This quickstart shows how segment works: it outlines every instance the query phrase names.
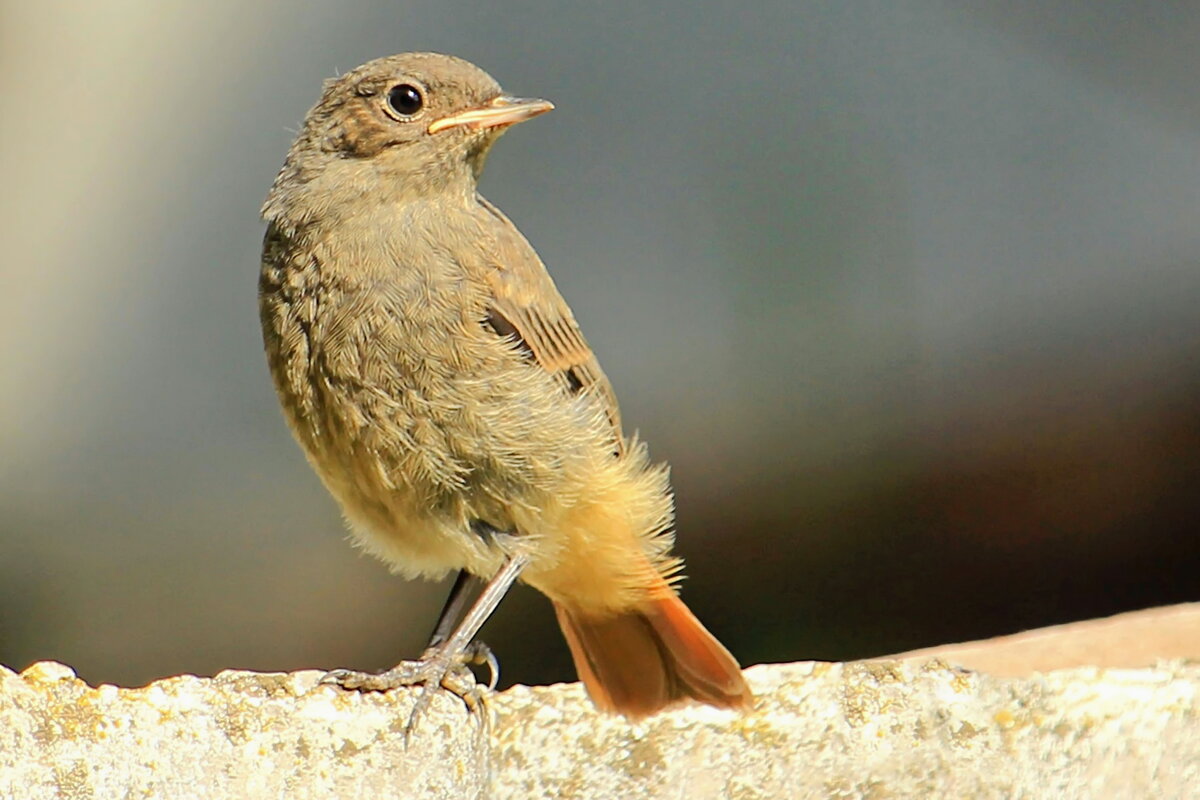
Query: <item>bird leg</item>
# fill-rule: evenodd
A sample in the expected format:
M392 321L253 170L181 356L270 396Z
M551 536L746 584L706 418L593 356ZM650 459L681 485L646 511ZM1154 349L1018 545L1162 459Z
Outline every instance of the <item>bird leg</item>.
M428 641L427 648L431 648L442 643L448 639L468 602L470 594L482 582L477 577L465 570L459 570Z
M498 679L498 662L491 650L481 642L473 642L476 634L530 560L528 555L510 556L485 586L456 627L450 633L453 619L465 603L472 578L461 573L456 580L428 647L419 660L402 662L395 667L381 673L367 673L341 669L326 673L317 684L337 685L345 689L365 691L385 691L400 687L422 685L422 690L410 715L405 735L413 730L418 719L428 707L434 693L441 687L461 698L471 712L479 711L483 702L483 690L470 669L470 664L487 664L490 670L489 690L494 688Z

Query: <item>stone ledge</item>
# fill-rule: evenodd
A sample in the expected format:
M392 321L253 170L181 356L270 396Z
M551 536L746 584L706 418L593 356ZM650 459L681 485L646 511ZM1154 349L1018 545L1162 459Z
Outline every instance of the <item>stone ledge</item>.
M1024 678L995 678L931 660L763 665L746 671L760 702L745 716L691 705L633 724L594 712L578 684L538 688L516 687L493 697L491 730L486 732L455 697L439 696L407 748L401 733L413 700L410 691L361 695L328 687L312 688L320 673L265 674L230 671L209 679L185 676L161 680L143 688L89 687L64 666L45 661L18 674L0 667L0 797L7 798L401 798L640 798L1013 797L1186 797L1200 785L1200 666L1171 661L1148 669L1070 669Z

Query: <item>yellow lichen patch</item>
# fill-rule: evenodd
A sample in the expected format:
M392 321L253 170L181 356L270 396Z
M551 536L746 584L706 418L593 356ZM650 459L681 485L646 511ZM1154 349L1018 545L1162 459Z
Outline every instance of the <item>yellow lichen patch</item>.
M81 761L76 761L69 766L58 764L54 765L53 772L55 785L58 791L58 796L64 800L90 800L95 797L90 781L90 775L87 765Z
M952 732L951 737L951 742L958 746L966 746L984 731L967 722L963 721L959 727Z
M339 757L348 758L355 756L365 748L362 747L348 739L344 739L341 745L335 751Z
M213 720L230 741L236 744L246 743L258 729L258 710L253 704L236 702L229 702L222 708L214 710Z
M932 658L922 663L919 668L920 672L924 674L943 673L949 676L949 685L952 691L958 694L973 692L975 688L975 674L967 670L953 665L940 658Z
M952 690L959 694L963 694L973 692L975 688L975 683L972 673L960 670L956 670L953 678L950 683Z
M1014 714L1009 709L1003 709L993 714L993 719L1000 728L1004 730L1009 730L1017 726L1018 722Z
M651 780L655 774L666 767L666 763L659 748L652 738L646 738L634 742L623 759L619 763L619 768L623 769L629 776L639 780Z
M905 703L901 697L884 693L874 686L863 684L852 684L845 687L841 700L841 704L845 718L850 725L857 727L868 723L874 715L882 713L892 713L905 709Z
M894 660L886 661L865 661L847 665L846 669L847 677L854 673L868 675L877 683L881 684L888 683L899 683L904 681L904 673L902 667L902 662Z
M295 687L291 676L286 673L256 673L234 670L227 670L219 673L212 679L215 684L229 687L231 691L242 695L272 698L295 696ZM194 676L181 676L181 679L171 679L172 688L177 688L179 680L195 680Z
M20 677L27 682L33 684L48 684L66 680L78 681L77 675L70 667L54 661L41 661L33 664L20 673Z
M847 686L844 691L841 702L844 717L851 726L858 727L866 724L869 720L870 713L877 707L878 697L878 691L874 689L865 689L861 687L853 687Z
M84 739L93 740L97 738L97 733L104 727L106 715L90 705L79 702L78 697L60 698L51 693L44 708L33 711L39 722L34 732L35 739L46 743L59 739Z
M744 715L735 722L733 728L745 742L758 746L769 748L781 747L787 742L788 736L775 726L765 717L758 715Z
M883 712L894 712L905 708L903 698L894 692L881 690L879 686L904 683L906 677L902 663L897 661L865 661L845 665L843 673L844 678L841 705L845 718L850 725L857 727L867 723L871 715Z
M299 760L305 761L311 758L313 754L312 748L307 738L301 736L296 743L295 748L295 754Z
M929 739L933 733L928 722L924 719L918 718L912 728L912 732L915 742L922 742Z

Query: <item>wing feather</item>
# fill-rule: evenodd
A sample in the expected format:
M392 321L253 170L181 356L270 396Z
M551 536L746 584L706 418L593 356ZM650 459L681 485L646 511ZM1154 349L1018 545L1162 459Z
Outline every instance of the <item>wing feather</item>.
M571 393L589 393L598 399L613 426L619 449L624 447L618 404L613 389L581 332L570 309L559 293L550 276L532 248L508 218L493 205L481 197L478 201L498 223L497 249L499 262L487 273L493 300L488 311L488 323L499 335L513 338L535 363L559 378L565 390Z

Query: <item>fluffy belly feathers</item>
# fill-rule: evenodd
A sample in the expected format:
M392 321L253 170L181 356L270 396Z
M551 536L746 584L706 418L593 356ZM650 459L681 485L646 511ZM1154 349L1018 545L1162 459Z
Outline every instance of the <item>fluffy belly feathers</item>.
M482 327L482 312L464 312L462 280L427 281L419 286L374 285L355 291L322 291L310 303L267 285L261 295L268 345L279 349L273 373L289 422L322 480L341 505L359 544L402 574L438 577L460 567L487 578L518 548L535 556L523 579L552 597L569 594L593 608L614 608L636 602L654 575L669 573L671 504L665 469L649 468L643 446L631 445L620 458L613 455L611 424L595 397L567 395L545 371L527 362L515 347ZM481 537L471 527L475 519L511 535ZM567 562L559 556L565 549L588 557ZM419 313L412 313L411 292L422 293ZM317 324L303 322L306 311Z

